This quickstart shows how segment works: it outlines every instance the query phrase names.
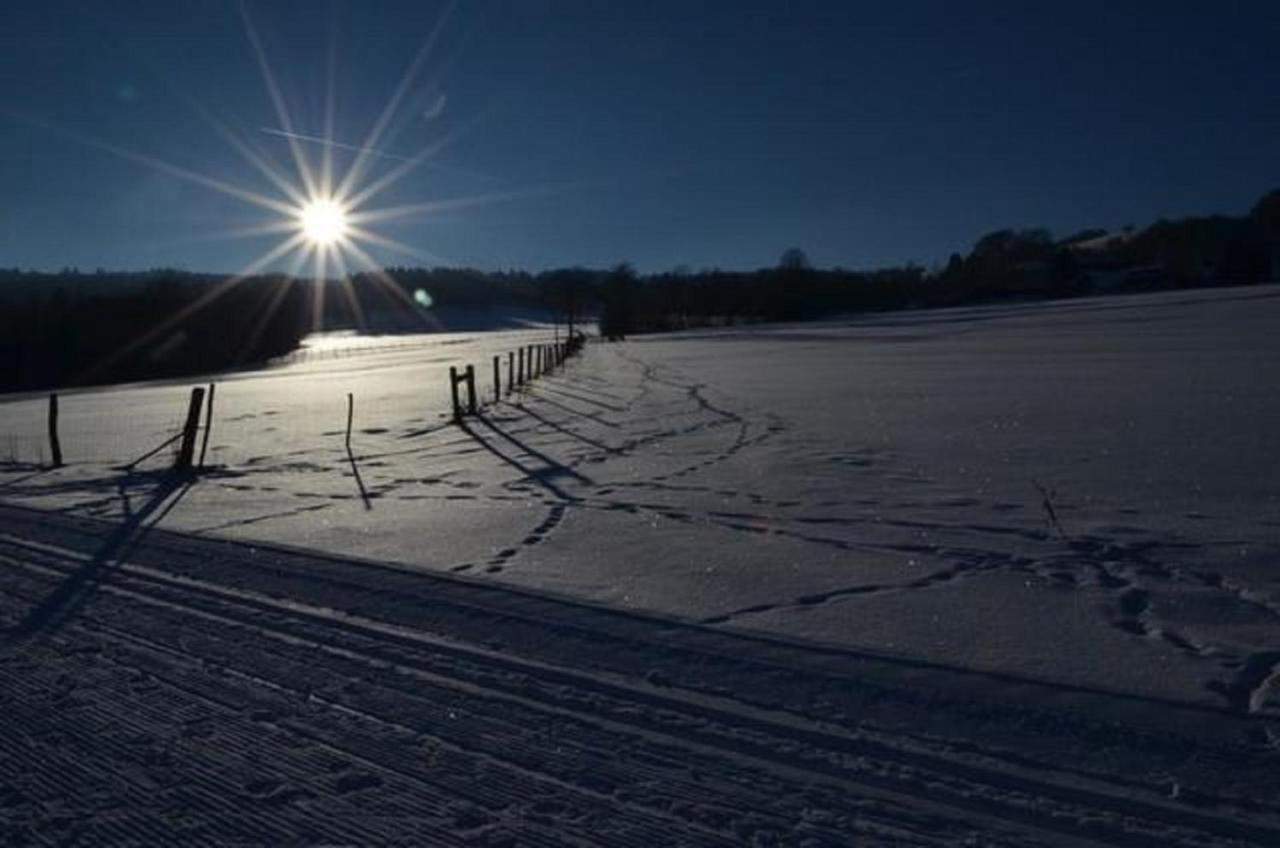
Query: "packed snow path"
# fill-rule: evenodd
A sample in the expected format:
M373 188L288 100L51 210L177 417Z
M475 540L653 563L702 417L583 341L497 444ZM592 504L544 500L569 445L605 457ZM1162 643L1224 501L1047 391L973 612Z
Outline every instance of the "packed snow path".
M0 834L6 844L253 844L838 845L1183 845L1276 844L1280 829L1275 807L1234 796L1267 766L1233 745L1137 726L1076 720L1016 704L1016 687L989 681L980 700L944 673L819 652L361 562L155 531L134 543L101 522L2 508L0 514L6 638L0 657L5 730L0 768ZM1234 764L1214 794L1107 774L1086 760L1041 761L1046 751L1095 746L1105 736L1106 757L1177 770L1189 744L1208 765ZM978 726L1012 718L1005 733L1034 739L1016 752L929 735L929 723ZM980 702L1014 695L1004 707Z

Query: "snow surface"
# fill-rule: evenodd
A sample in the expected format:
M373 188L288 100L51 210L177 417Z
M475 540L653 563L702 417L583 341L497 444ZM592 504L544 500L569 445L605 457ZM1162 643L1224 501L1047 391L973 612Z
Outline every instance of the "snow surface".
M161 526L195 533L278 542L489 579L682 618L1118 691L1272 711L1280 709L1280 693L1271 690L1280 619L1280 398L1270 377L1280 372L1280 291L1239 289L884 315L846 321L658 336L593 346L567 369L494 406L465 430L447 425L447 366L475 362L482 395L491 401L491 357L546 333L419 337L394 350L302 362L219 379L208 473L165 512ZM0 482L5 501L118 517L145 500L152 477L116 470L173 431L186 405L184 385L125 386L77 393L62 401L64 469L43 472L14 463ZM4 429L29 444L43 433L42 398L0 405ZM356 395L354 453L344 450L345 394Z
M181 383L107 387L63 396L64 469L42 467L43 398L0 401L0 435L12 456L0 469L0 623L23 638L0 649L0 701L14 721L0 787L0 836L57 843L78 820L97 841L170 840L187 831L213 839L381 842L399 838L478 844L752 844L1274 844L1280 833L1280 594L1280 502L1279 289L1253 288L890 314L814 324L694 332L591 345L565 368L492 403L491 356L547 337L546 331L411 337L219 378L208 467L194 480L166 475L171 448L131 465L175 432L189 388ZM476 364L485 413L459 428L448 422L447 368ZM353 449L343 446L347 392L356 395ZM216 811L229 806L254 813L233 826Z

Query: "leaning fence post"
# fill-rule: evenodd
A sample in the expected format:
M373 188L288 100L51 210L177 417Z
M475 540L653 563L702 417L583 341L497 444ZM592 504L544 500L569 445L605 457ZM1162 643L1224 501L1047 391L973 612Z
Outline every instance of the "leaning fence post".
M473 416L477 414L477 398L476 394L474 366L470 364L466 365L466 377L468 396L468 412Z
M449 370L453 416L455 422L461 422L461 412L458 395L458 379L456 366L450 366Z
M48 433L53 465L55 467L61 467L63 462L58 430L58 397L56 393L51 393L49 397L48 420Z
M495 403L499 402L501 398L500 355L494 355L492 360L493 364L494 399Z
M208 387L207 401L205 411L205 424L202 439L201 449L198 467L203 468L205 457L207 451L211 429L212 417L216 384L211 382Z
M347 393L347 417L346 424L345 445L349 450L351 443L351 436L353 420L353 393Z
M194 453L195 441L199 426L199 420L205 392L203 387L192 388L186 420L183 429L181 444L175 466L176 470L187 470L191 468Z

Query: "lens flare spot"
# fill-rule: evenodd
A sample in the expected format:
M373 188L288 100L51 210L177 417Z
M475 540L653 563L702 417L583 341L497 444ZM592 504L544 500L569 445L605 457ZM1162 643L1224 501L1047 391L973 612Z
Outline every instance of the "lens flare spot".
M413 298L416 303L421 307L428 310L433 304L433 298L423 289L419 288L414 291Z

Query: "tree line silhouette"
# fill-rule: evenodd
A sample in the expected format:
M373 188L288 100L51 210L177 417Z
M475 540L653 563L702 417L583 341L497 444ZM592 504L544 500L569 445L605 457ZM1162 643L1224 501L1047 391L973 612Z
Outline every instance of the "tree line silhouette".
M842 313L955 305L1013 298L1060 297L1112 291L1262 283L1280 278L1280 189L1264 195L1246 216L1219 215L1159 221L1143 229L1087 230L1056 239L1045 229L1004 229L981 236L967 255L953 254L944 266L930 270L914 265L865 271L814 268L800 248L788 249L774 267L745 271L679 269L643 275L626 263L604 270L577 267L535 272L448 268L388 268L384 278L368 273L317 283L276 274L241 279L167 269L138 272L44 272L0 270L0 391L7 392L211 373L256 364L293 351L313 328L357 328L376 333L447 329L461 312L497 315L516 313L571 322L598 319L602 336L617 338L636 333L764 321L804 320Z

